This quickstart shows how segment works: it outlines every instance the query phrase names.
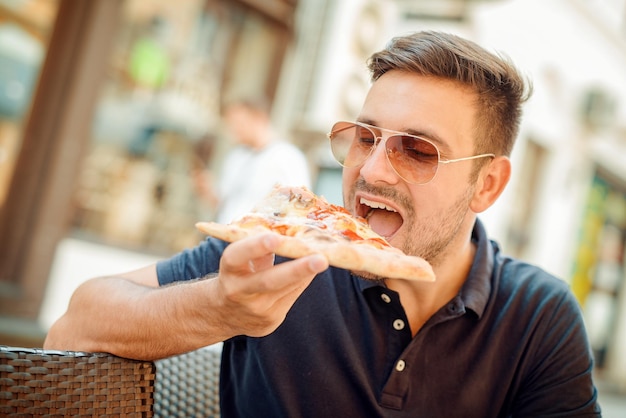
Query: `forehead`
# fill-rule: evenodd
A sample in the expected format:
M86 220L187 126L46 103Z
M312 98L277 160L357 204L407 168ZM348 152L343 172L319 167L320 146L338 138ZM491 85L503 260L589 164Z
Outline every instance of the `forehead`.
M442 151L459 150L471 150L474 144L472 135L475 131L475 120L477 97L476 93L457 82L439 78L422 76L394 70L386 73L373 83L369 91L358 119L380 127L425 136L438 144Z

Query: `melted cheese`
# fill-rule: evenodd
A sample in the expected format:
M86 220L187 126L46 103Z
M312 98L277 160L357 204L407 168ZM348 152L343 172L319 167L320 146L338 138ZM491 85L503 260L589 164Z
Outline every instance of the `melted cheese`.
M355 242L362 242L379 248L391 247L387 241L371 229L364 218L355 218L343 207L331 204L322 197L318 197L308 190L299 188L277 188L266 199L254 208L253 212L243 217L234 223L240 226L248 228L261 226L278 233L289 236L329 236Z

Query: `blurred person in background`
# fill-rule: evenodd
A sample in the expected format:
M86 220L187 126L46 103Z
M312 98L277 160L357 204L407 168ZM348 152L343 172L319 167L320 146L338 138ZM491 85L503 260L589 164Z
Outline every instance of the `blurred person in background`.
M330 266L324 256L316 254L292 260L273 255L283 236L263 233L229 244L212 238L165 261L117 276L91 279L76 290L66 314L50 329L45 348L108 352L129 358L160 359L223 341L220 387L222 417L417 417L600 417L592 374L593 362L580 308L567 283L535 266L506 256L488 235L478 216L496 201L509 181L511 166L510 154L519 130L523 103L530 97L531 87L510 61L456 35L429 31L398 37L368 60L373 82L356 122L336 122L328 137L343 168L344 206L355 215L367 216L371 227L396 247L430 262L436 275L435 282L419 282L358 274Z
M193 175L196 189L200 197L211 207L216 208L215 220L220 223L227 223L250 211L256 203L268 194L276 184L310 187L310 174L307 160L300 149L278 136L273 127L269 112L269 106L266 100L261 98L241 98L225 104L223 112L223 120L234 146L225 157L220 173L217 177L207 170L196 170Z

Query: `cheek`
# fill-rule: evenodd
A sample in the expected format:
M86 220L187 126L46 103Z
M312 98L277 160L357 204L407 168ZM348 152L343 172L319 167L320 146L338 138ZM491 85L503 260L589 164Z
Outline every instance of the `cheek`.
M342 175L342 191L343 195L344 205L347 209L351 210L353 206L354 189L356 182L359 177L359 168L343 168Z
M418 185L412 186L407 198L411 200L406 202L410 207L406 209L410 216L412 215L415 219L410 219L408 223L418 223L422 220L427 219L431 219L451 205L454 200L455 190L431 183L426 185Z
M354 167L348 168L344 167L342 170L342 178L344 186L349 186L353 185L360 174L359 175L360 170L360 167Z

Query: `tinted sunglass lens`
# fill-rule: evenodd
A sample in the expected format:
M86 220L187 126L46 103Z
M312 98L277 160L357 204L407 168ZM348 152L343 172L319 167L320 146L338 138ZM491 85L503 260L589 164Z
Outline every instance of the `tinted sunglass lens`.
M338 162L345 167L354 167L359 165L365 161L371 152L372 148L375 144L376 140L375 136L372 131L367 128L348 122L338 122L333 127L329 136L333 155Z
M429 182L435 176L438 166L439 156L437 148L429 142L416 137L405 135L393 135L387 139L386 144L388 159L392 166L401 177L410 183L421 184Z

